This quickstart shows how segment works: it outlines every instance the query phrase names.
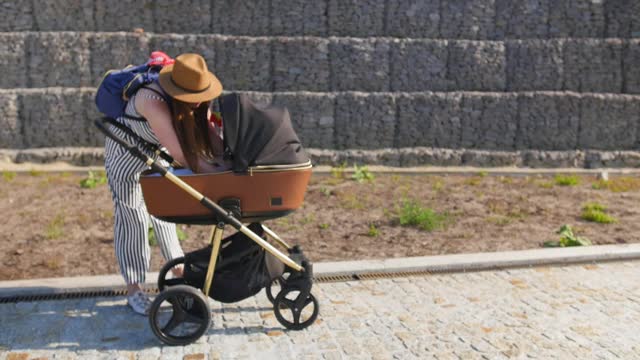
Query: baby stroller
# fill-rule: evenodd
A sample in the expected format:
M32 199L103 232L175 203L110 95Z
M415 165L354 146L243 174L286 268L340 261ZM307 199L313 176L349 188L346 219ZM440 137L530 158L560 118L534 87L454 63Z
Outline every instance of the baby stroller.
M318 316L319 303L311 293L313 272L311 264L298 246L291 246L261 222L288 215L302 204L312 167L292 126L287 109L257 107L244 95L230 94L218 98L224 121L225 158L231 160L232 167L230 171L206 174L194 174L188 171L166 168L146 154L155 153L171 164L175 164L172 158L154 144L148 143L124 125L108 117L94 122L100 131L152 168L142 173L140 181L146 206L150 214L162 220L185 224L213 225L208 246L166 263L159 273L158 284L159 293L148 312L151 330L163 342L170 345L187 345L203 335L210 326L211 314L208 297L223 302L236 302L254 295L265 287L268 299L272 302L276 319L288 329L301 330L312 324ZM232 225L238 232L226 238L222 237L226 225ZM267 238L271 238L288 250L288 256L269 243ZM182 265L184 274L182 278L173 278L171 270ZM118 127L129 139L119 138L109 126Z

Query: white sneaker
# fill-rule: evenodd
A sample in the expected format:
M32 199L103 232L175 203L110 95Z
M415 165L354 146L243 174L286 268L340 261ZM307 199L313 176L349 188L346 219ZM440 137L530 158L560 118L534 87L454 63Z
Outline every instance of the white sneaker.
M148 312L151 305L151 301L149 297L142 291L137 291L132 295L127 297L127 302L129 306L133 309L133 311L141 315L148 315Z

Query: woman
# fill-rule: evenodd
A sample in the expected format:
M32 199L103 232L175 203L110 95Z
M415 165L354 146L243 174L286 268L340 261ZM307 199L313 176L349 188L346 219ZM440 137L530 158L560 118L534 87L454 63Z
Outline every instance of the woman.
M125 111L126 116L118 119L147 141L162 145L176 161L195 172L211 172L225 169L222 159L223 146L219 128L210 119L214 118L215 107L211 110L212 101L222 93L222 84L208 69L205 60L198 54L182 54L176 58L175 64L166 66L161 70L158 81L140 89L130 98ZM136 158L108 137L105 146L105 164L108 181L115 207L114 234L116 258L127 285L127 304L137 313L146 315L151 301L141 288L149 268L150 252L148 241L148 227L151 220L163 257L167 260L183 256L174 224L161 221L149 215L145 206L139 182L140 173L148 168L143 162ZM118 136L128 138L120 129L112 128ZM180 276L181 269L173 273Z

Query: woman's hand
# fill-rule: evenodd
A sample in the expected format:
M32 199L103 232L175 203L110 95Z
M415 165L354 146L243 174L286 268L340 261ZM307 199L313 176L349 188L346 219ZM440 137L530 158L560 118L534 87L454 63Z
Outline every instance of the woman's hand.
M210 137L213 148L213 151L216 156L222 155L224 151L224 145L222 137L221 138L222 133L222 129L216 125L213 121L208 121L209 139Z

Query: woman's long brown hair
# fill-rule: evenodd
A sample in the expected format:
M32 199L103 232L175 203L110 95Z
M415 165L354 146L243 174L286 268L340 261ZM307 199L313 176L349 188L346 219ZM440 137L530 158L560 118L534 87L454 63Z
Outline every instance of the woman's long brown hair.
M191 104L172 99L172 115L173 126L181 146L184 155L190 169L195 172L199 172L198 161L200 157L209 160L220 154L215 154L213 145L209 136L208 113L210 102L201 103L197 108L193 109Z

